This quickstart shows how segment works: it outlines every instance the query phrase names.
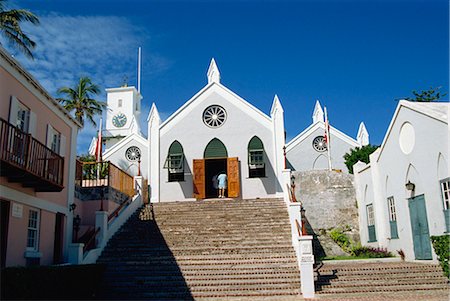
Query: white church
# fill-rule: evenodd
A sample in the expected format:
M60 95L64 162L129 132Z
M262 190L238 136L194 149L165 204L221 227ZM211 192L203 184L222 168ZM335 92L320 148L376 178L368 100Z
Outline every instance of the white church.
M107 101L106 126L103 132L104 153L103 160L112 162L132 175L136 175L140 172L144 178L148 179L151 202L182 201L217 197L217 191L213 184L213 179L219 172L226 172L228 177L227 197L232 198L266 198L282 196L281 177L282 171L287 168L295 170L328 169L326 146L323 142L325 127L323 110L318 100L315 105L312 124L287 144L285 140L284 111L279 99L275 94L269 116L223 85L220 80L220 71L212 58L207 74L208 84L165 120L161 119L156 105L153 104L147 119L148 127L148 139L141 134L140 121L142 95L135 87L107 88ZM352 148L369 144L369 134L361 122L356 140L333 127L329 127L332 144L330 150L333 168L347 172L342 156Z

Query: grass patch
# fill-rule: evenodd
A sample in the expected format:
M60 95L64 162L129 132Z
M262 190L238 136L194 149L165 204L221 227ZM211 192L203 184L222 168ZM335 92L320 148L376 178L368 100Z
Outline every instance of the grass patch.
M45 266L29 267L9 267L1 270L1 299L30 300L70 300L93 299L96 295L104 273L105 265L92 264L90 265Z

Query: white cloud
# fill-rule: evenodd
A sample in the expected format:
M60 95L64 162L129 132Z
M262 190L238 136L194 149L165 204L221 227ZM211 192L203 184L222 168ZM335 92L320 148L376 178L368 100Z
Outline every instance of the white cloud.
M102 93L98 99L103 101L107 98L103 89L122 85L126 76L130 85L135 85L137 64L137 48L150 41L150 37L144 28L137 26L125 18L114 16L69 16L52 13L48 15L39 16L40 22L39 26L24 24L24 30L35 41L37 45L33 52L34 60L25 59L23 55L12 48L0 36L0 41L42 85L52 96L57 97L57 89L64 86L74 86L81 76L89 76L94 83L100 86ZM168 68L171 62L161 56L147 53L143 69L152 71L146 73L158 73ZM91 140L97 129L86 123L85 128L78 134L78 153L86 153Z

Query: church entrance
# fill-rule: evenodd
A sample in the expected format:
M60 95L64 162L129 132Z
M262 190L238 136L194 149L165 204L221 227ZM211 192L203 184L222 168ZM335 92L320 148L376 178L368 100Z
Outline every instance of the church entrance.
M222 159L205 159L205 194L206 198L214 198L218 197L217 177L221 172L227 173L227 158ZM225 194L227 197L227 190Z
M233 157L229 158L198 159L193 159L193 183L194 197L197 199L202 199L210 197L217 197L219 192L214 188L212 179L214 176L222 171L226 172L228 179L226 196L232 198L237 198L240 194L240 184L239 161L237 157Z
M234 198L239 197L240 189L239 162L237 157L230 158L225 146L218 138L214 138L207 145L204 152L204 159L193 159L193 186L194 196L196 199L200 199L218 197L218 191L213 184L213 178L221 172L226 172L227 176L227 189L225 194L227 197Z

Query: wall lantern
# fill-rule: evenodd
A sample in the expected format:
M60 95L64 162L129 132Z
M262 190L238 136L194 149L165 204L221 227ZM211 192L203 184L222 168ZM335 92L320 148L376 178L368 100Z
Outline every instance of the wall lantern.
M69 208L69 212L74 211L76 209L77 205L75 203L71 203L73 204L70 204Z
M405 185L406 189L409 191L414 191L415 189L415 184L411 182L408 180L408 181Z

